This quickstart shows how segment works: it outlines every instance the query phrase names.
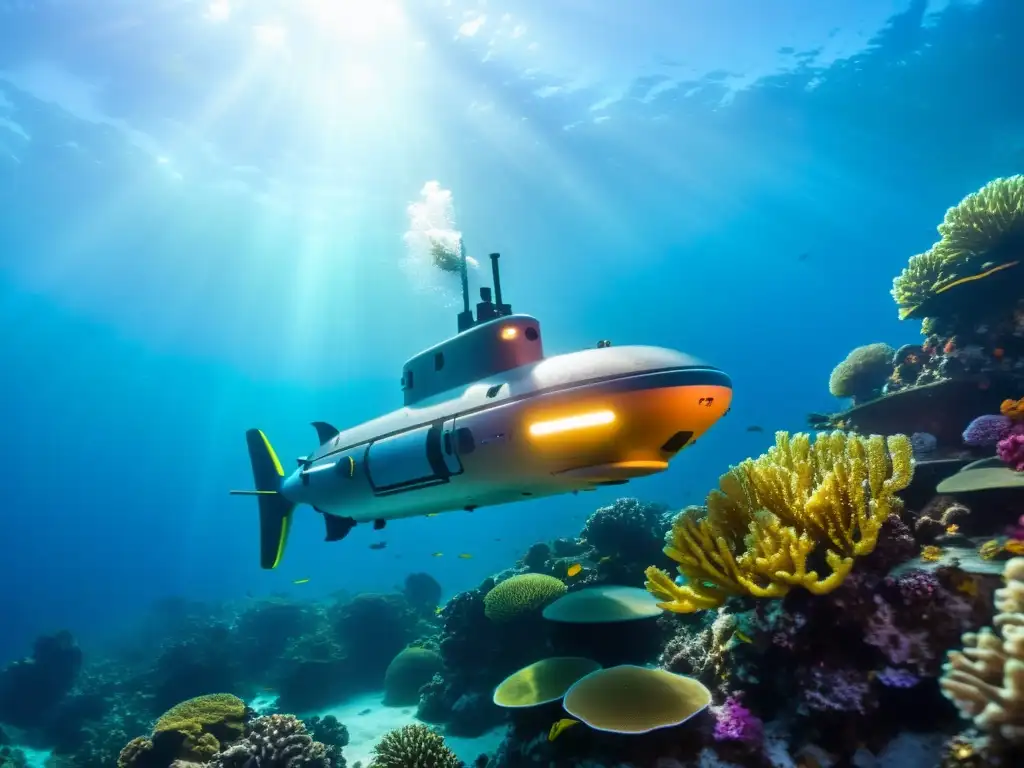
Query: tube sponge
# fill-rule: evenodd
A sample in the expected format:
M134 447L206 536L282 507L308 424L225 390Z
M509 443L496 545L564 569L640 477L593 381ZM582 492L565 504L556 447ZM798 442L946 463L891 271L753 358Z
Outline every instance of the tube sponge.
M912 446L906 435L864 437L838 431L819 434L813 444L807 434L776 433L776 445L756 459L747 459L721 477L719 487L708 495L705 509L693 507L683 511L673 523L665 553L676 562L687 583L678 586L669 574L655 567L648 568L646 588L659 598L663 609L684 613L720 606L731 594L780 599L794 587L802 587L815 594L825 594L837 588L849 574L855 559L873 552L883 523L903 506L896 493L909 485L913 472ZM830 571L824 575L808 568L808 557L823 555Z
M949 652L940 683L942 691L974 725L982 731L998 735L1013 744L1024 745L1024 557L1008 560L1004 572L1006 586L996 591L994 627L963 635L964 649Z

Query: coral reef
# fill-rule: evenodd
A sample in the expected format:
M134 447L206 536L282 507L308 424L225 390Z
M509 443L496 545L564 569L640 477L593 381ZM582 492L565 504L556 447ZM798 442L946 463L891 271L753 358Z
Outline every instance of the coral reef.
M34 643L32 655L9 665L0 672L0 722L24 728L30 728L43 725L45 720L72 689L82 665L82 653L69 632L63 631L52 635L39 637Z
M666 572L654 567L647 569L647 588L663 601L665 609L684 613L722 605L731 594L778 599L796 586L821 595L836 589L850 573L855 559L873 552L883 523L902 506L895 493L909 484L912 474L912 450L906 436L865 438L836 431L819 434L813 444L807 434L776 433L776 445L757 459L744 461L720 478L720 489L708 494L706 512L698 508L687 509L674 521L666 554L678 562L686 583L678 586ZM826 575L807 567L817 557L830 568Z

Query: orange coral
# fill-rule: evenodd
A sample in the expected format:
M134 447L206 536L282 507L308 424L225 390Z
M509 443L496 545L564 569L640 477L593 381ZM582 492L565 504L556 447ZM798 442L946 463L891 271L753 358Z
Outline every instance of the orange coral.
M1000 409L1001 414L1013 420L1024 420L1024 398L1015 400L1007 399L1002 402Z

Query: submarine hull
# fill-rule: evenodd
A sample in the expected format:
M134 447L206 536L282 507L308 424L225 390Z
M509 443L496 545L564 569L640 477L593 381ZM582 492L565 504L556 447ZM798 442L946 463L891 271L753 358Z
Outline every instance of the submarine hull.
M320 512L358 522L386 520L495 505L618 484L666 470L671 460L721 418L730 406L732 391L728 376L713 367L687 364L599 377L590 381L517 394L511 385L505 397L480 404L467 393L421 412L433 416L430 420L372 440L346 445L346 434L340 434L283 481L280 492L292 503L311 505ZM561 356L567 358L602 353L608 358L608 349Z

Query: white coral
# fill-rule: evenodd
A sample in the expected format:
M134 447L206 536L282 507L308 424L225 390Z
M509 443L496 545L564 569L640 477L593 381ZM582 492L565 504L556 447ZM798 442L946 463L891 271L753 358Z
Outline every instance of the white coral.
M1015 558L1007 562L1004 572L1006 585L995 593L996 614L993 628L986 627L977 633L963 635L963 650L949 652L940 684L944 694L954 702L964 716L971 718L975 726L988 733L996 733L1013 743L1024 743L1024 558Z

